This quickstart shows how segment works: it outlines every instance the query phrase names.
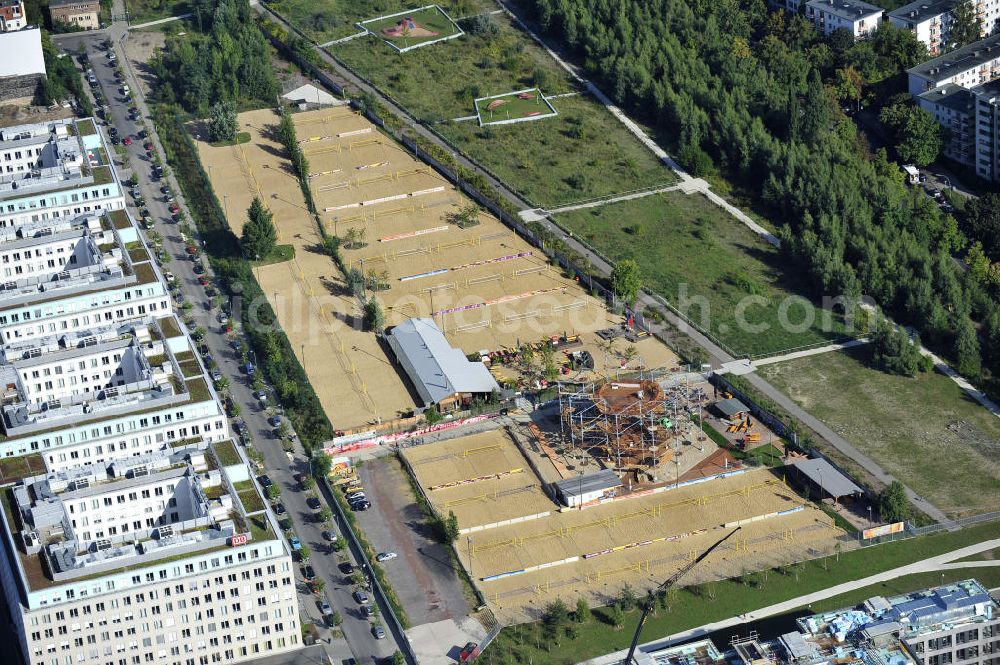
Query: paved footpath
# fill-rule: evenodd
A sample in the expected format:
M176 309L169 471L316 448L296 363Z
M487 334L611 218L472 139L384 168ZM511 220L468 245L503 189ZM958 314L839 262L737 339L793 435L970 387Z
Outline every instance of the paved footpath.
M931 572L959 567L949 562L1000 546L1000 539L992 539L857 580L833 586L740 615L674 634L658 640L640 645L640 649L647 652L668 647L674 644L706 636L714 631L731 627L785 613L816 602L861 588L911 574ZM579 665L619 665L627 654L626 649L586 661ZM999 562L967 562L974 565L961 567L977 567L983 564L996 566Z

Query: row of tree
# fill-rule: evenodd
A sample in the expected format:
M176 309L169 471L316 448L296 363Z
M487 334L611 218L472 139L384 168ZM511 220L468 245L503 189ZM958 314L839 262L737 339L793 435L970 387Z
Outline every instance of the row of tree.
M982 358L974 324L991 318L998 306L981 285L958 269L950 254L962 243L954 222L927 199L905 188L899 167L881 150L873 155L838 102L838 83L849 90L854 76L846 71L862 52L879 56L871 60L885 71L865 71L861 79L898 72L921 56L922 48L908 32L885 26L863 44L838 44L822 38L802 16L770 15L763 0L532 0L530 6L541 29L562 39L619 103L659 126L675 139L678 157L697 172L720 169L750 191L762 192L755 203L779 228L788 269L802 274L816 295L870 296L902 322L918 326L924 340L958 361L973 376L979 375ZM987 360L1000 356L1000 349L988 349Z

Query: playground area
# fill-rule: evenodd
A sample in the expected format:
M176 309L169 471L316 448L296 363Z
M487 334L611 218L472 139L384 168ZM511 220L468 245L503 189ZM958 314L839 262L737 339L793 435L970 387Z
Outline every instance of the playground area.
M401 53L433 43L461 37L464 33L439 5L429 5L424 7L404 11L359 22L357 26L383 41Z
M557 111L537 87L493 96L474 99L480 126L489 125L500 125L542 119L549 116L557 115Z
M540 482L513 440L501 429L406 449L403 454L418 483L438 513L446 517L450 511L455 513L461 532L474 532L493 524L530 519L549 514L558 508L542 490Z
M783 479L767 470L752 470L646 493L638 493L584 510L573 510L469 535L457 548L461 560L497 615L512 623L537 618L545 606L559 596L570 605L581 595L594 605L611 602L628 583L640 596L727 532L740 525L742 530L684 582L691 584L735 576L833 552L842 532L826 514L810 506L783 483Z

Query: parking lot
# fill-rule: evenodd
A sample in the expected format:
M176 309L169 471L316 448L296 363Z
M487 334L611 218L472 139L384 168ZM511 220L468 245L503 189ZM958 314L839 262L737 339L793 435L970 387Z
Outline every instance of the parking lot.
M451 619L460 620L471 612L469 594L465 590L465 584L456 570L457 563L451 558L448 547L437 541L421 509L414 500L406 473L397 458L389 456L365 462L358 471L365 492L372 506L369 510L355 513L369 541L377 552L390 551L397 553L397 557L381 565L409 616L411 626Z

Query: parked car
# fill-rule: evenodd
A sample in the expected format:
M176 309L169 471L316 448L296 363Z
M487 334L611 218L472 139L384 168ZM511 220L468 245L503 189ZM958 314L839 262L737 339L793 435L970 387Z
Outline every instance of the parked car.
M262 390L258 390L253 393L254 397L260 402L263 403L267 401L267 395L266 391ZM236 344L239 344L238 339Z
M377 562L383 562L391 560L397 557L397 554L394 552L389 551L383 552L377 554L375 558Z
M363 605L361 609L362 615L366 618L372 618L375 614L375 608L371 605Z
M324 540L331 542L335 542L337 539L337 534L331 531L326 530L321 533Z
M197 275L202 275L205 271L205 269L203 265L199 263L197 263L192 267L193 272Z
M378 640L385 639L386 635L384 628L380 625L375 625L372 629L372 633L374 638Z
M359 604L365 604L369 602L369 597L364 591L358 590L354 591L352 595L355 601Z
M371 507L371 503L367 501L359 502L351 505L351 509L356 512L361 511L366 511Z
M365 492L359 490L359 491L352 492L346 495L348 502L354 502L358 500L362 500L366 498Z
M346 562L341 562L338 566L338 568L343 574L348 575L352 574L355 570L355 566L350 562L344 561Z
M273 509L276 515L282 515L287 512L285 507L281 503L277 503L273 505Z
M266 475L262 475L258 477L258 482L262 487L266 488L272 485L273 481Z
M289 542L294 552L295 551L300 551L302 548L301 542L297 536L291 536Z
M267 421L270 426L276 428L281 425L281 420L280 416L270 416Z
M313 510L319 510L322 505L319 499L315 497L309 497L306 502L309 508Z
M127 136L123 139L123 144L127 146L132 144L132 138Z
M322 600L320 605L321 613L325 616L333 614L333 610L331 606L327 600Z
M314 570L312 566L307 565L302 568L302 572L303 576L307 581L311 581L315 579L316 575Z
M213 371L212 369L211 376L212 380L216 382L220 381L223 377L221 373L218 369L214 369Z

